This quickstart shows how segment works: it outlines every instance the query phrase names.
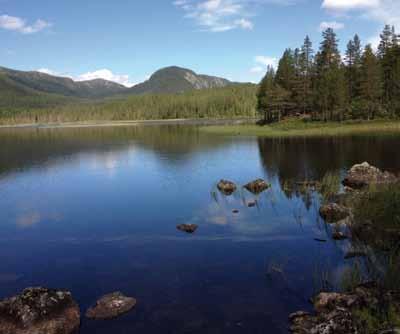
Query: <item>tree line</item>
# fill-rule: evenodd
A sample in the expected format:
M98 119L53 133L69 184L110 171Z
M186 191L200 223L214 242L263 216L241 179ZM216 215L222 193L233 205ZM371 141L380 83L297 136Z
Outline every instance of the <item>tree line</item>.
M286 49L280 60L276 70L270 66L260 84L257 96L257 110L262 114L264 122L273 122L278 121L284 117L297 115L309 118L313 120L334 121L340 121L348 119L373 119L377 117L400 117L400 47L399 38L393 26L386 25L383 30L376 53L369 43L363 49L358 35L348 42L344 58L339 51L337 34L330 27L323 32L319 49L315 54L310 37L306 37L301 48L291 49Z
M233 118L242 117L255 118L257 115L255 107L257 103L256 96L257 86L252 84L239 84L221 88L197 90L176 94L160 94L134 95L126 97L112 98L95 102L72 99L67 101L61 100L56 103L46 95L40 95L23 98L8 98L5 106L0 103L0 123L6 124L29 123L68 122L94 120L144 120L190 118L196 119L207 118ZM0 90L0 98L2 93Z

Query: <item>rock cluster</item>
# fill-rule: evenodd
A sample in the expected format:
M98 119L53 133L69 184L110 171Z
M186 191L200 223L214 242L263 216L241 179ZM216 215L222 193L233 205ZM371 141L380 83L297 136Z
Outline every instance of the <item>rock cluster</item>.
M228 195L228 196L233 194L236 190L237 188L236 184L230 181L222 179L217 185L217 187L223 194Z
M177 225L177 229L183 232L189 233L191 234L195 232L198 228L198 225L194 224L179 224L181 225Z
M270 184L269 184L265 181L261 179L257 179L257 180L251 182L245 185L244 188L254 194L258 194L264 191L270 187Z
M80 312L79 307L72 298L71 293L64 291L52 290L40 287L34 288L27 288L19 295L4 300L0 302L0 333L5 334L71 334L78 330L80 325Z
M291 324L290 331L295 334L323 334L327 333L342 334L351 334L362 333L355 322L352 316L352 310L359 309L377 303L374 288L369 284L358 286L353 293L344 294L338 293L320 293L314 300L315 315L305 312L297 312L290 315L289 317Z
M339 204L335 203L328 203L330 204L322 205L319 211L320 215L326 222L331 223L335 223L346 218L350 215L350 213L349 209Z
M367 162L362 163L354 165L348 172L346 177L343 181L343 185L355 189L360 189L369 185L374 184L386 184L395 182L399 179L395 175L386 171L382 172L379 168L372 166Z
M86 317L93 319L109 319L114 318L129 311L136 306L137 300L134 298L124 296L121 292L113 292L115 293L108 294L100 298L96 303L96 305L88 309L86 313Z

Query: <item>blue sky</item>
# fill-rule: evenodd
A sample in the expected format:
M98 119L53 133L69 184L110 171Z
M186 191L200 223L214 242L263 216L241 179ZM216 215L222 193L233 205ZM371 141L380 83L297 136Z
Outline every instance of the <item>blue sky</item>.
M40 70L81 80L101 77L128 85L143 81L156 70L164 66L176 65L189 68L199 73L222 76L237 81L259 81L268 64L274 64L286 47L299 47L307 33L313 39L314 49L318 48L322 27L332 26L336 29L343 49L349 38L358 32L364 44L371 41L374 45L385 22L400 26L400 0L156 0L57 0L0 0L0 66L24 70Z

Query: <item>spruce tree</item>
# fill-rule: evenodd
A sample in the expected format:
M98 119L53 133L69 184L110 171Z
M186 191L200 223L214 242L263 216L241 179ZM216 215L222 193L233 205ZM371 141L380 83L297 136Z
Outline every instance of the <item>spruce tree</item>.
M366 111L366 119L374 119L379 109L379 105L381 97L382 90L381 81L381 75L379 61L377 57L374 53L372 49L371 45L366 45L361 61L361 72L360 93L362 104Z
M340 53L338 47L338 40L332 28L329 28L323 32L323 40L320 46L320 50L317 55L316 60L315 96L315 103L319 110L324 121L343 118L343 111L345 100L345 92L344 71L342 67Z
M272 114L268 104L272 94L274 86L275 76L275 72L272 66L268 66L267 72L261 81L259 85L259 89L257 95L257 111L263 115L264 122L272 122Z
M385 25L385 26L382 33L380 35L380 39L381 37L380 43L378 47L378 55L380 59L383 59L389 49L391 48L393 40L393 30L391 26L389 25Z
M290 49L286 49L284 53L279 62L275 78L275 83L279 85L286 90L291 91L295 80L295 57L293 51Z
M309 37L310 36L306 36L301 50L299 62L299 67L301 88L300 99L300 107L304 114L311 108L312 88L312 77L313 55L314 52L312 48L312 43Z
M351 101L357 98L359 94L360 82L360 72L362 52L361 46L361 42L358 36L359 35L355 35L353 39L348 42L347 46L346 55L345 60L346 58L346 74L347 88L348 90L347 95L350 101Z

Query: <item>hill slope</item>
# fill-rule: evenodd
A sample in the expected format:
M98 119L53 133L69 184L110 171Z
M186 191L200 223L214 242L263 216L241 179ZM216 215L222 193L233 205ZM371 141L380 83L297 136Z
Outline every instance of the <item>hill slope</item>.
M204 75L199 75L188 69L173 66L156 71L148 80L131 88L127 88L117 83L101 79L97 79L88 81L75 81L70 78L54 76L36 71L21 71L0 67L0 95L2 107L21 105L27 106L33 101L36 107L36 102L40 100L37 106L41 105L43 101L53 100L52 101L60 100L60 97L65 97L61 100L74 99L100 99L120 95L119 96L149 94L173 94L196 90L215 88L221 88L235 84L222 78ZM16 101L17 96L22 101Z
M127 88L119 84L112 82L100 79L76 82L69 78L54 76L39 72L31 71L32 72L18 71L0 67L0 75L8 79L9 83L13 82L14 86L18 86L28 90L33 90L37 92L56 94L73 97L88 98L100 98L125 92Z
M173 66L171 67L163 68L154 73L148 80L129 89L127 93L134 94L139 94L178 93L194 90L225 87L232 84L230 81L222 78L204 75L199 75L188 69Z

